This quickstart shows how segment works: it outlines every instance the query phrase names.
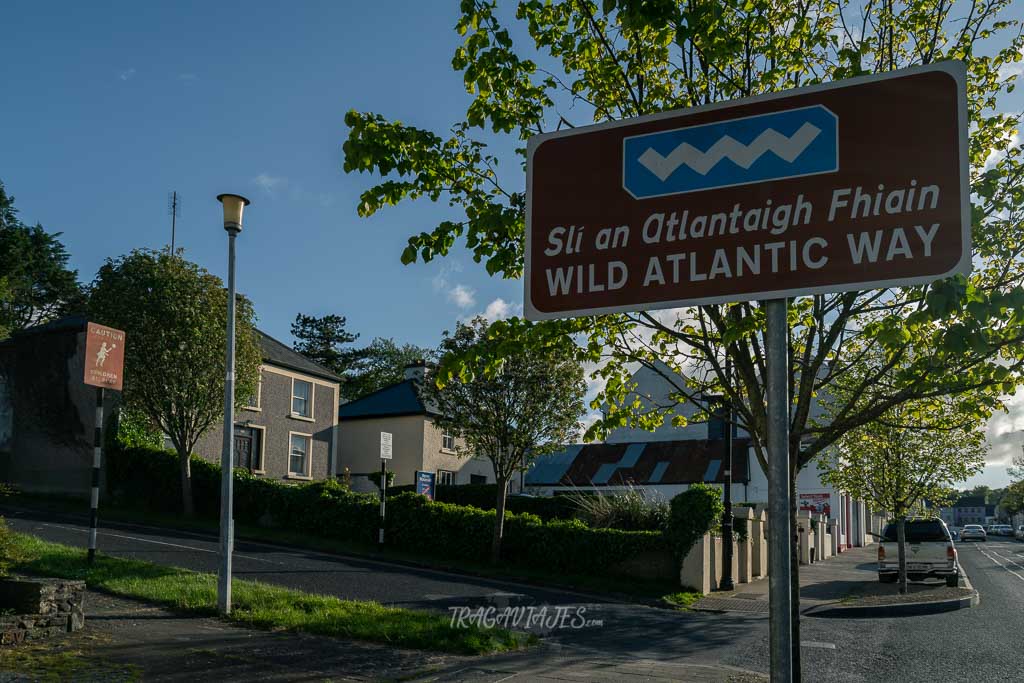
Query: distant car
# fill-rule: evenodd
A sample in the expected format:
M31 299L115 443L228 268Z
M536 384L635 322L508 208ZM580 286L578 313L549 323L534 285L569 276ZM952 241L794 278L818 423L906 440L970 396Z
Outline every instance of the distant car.
M909 580L918 581L928 578L943 578L947 586L954 587L958 585L959 571L956 551L950 532L943 521L936 519L909 519L905 523L906 557L907 576ZM897 524L891 523L885 527L878 549L878 571L879 581L885 583L895 582L898 578L899 567L898 552L898 531Z
M990 533L994 535L1004 536L1011 537L1015 534L1012 525L1001 524L993 525Z
M1015 534L1015 538L1019 540L1024 540L1024 525L1022 525L1017 527Z
M982 526L974 524L968 524L970 525L965 525L960 533L960 541L965 542L969 540L974 540L987 541L987 533Z

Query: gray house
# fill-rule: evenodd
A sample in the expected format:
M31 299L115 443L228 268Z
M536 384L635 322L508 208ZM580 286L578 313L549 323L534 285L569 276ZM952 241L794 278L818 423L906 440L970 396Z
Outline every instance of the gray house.
M322 366L313 362L270 336L258 331L262 354L259 389L245 408L236 411L234 435L234 466L250 470L253 474L273 479L306 481L333 477L337 469L337 433L340 378ZM196 448L196 454L209 461L219 463L223 447L223 426L218 424L203 436Z

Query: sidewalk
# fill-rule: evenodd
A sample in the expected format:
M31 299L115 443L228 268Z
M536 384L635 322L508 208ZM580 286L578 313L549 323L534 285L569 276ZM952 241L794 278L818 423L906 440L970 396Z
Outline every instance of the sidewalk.
M862 592L866 584L877 585L877 545L853 548L823 561L800 566L799 571L801 611L824 604L838 602ZM769 582L767 578L748 583L738 584L733 592L714 592L693 604L692 608L700 610L768 613L768 598Z

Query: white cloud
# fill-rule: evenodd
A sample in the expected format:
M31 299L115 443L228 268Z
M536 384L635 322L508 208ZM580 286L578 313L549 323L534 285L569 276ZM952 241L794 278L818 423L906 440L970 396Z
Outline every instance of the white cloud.
M1001 65L997 73L998 78L1005 81L1007 79L1011 77L1021 77L1024 73L1024 52L1023 50L1016 62L1012 62Z
M448 299L453 302L461 309L466 309L474 305L476 301L474 290L461 284L458 284L448 290L447 295Z
M274 176L267 173L261 173L253 179L253 182L263 190L267 194L271 196L276 196L277 190L287 184L287 178Z
M497 298L490 302L484 311L480 314L489 321L492 322L514 316L522 315L523 309L522 304L508 302L501 298Z
M126 81L133 77L136 73L136 69L130 68L119 72L118 76L122 81Z

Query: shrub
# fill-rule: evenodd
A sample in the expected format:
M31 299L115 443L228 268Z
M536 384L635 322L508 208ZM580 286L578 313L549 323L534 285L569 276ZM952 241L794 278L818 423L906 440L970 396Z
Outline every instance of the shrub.
M655 494L648 494L644 490L631 485L623 492L593 494L588 492L575 492L565 496L577 509L577 516L593 528L610 528L631 531L661 531L666 527L669 515L668 503Z
M712 529L719 521L724 510L719 489L705 484L694 484L687 490L674 497L670 504L670 516L666 534L668 541L678 558L684 558L697 540Z
M506 510L515 513L527 513L536 515L544 520L573 518L577 512L576 504L567 496L542 497L511 495L507 497ZM497 484L468 484L462 485L436 486L435 501L473 507L483 510L495 510L497 491ZM415 485L402 485L395 487L389 487L389 493L415 492Z
M241 469L234 472L234 519L241 524L271 525L307 534L313 528L318 536L363 544L375 544L379 522L379 502L377 494L354 493L339 482L331 480L292 485L256 477ZM645 552L669 549L662 533L650 531L639 532L589 528L580 520L545 520L536 514L507 512L502 557L510 565L581 575L607 575L618 564ZM482 562L488 561L496 511L446 502L433 502L408 490L388 498L386 537L389 547L427 557ZM180 488L177 458L171 451L123 446L109 449L107 479L119 503L164 513L180 509ZM220 485L219 466L193 457L192 468L197 515L215 519L219 512ZM568 509L568 500L514 497L509 500L552 501ZM446 487L440 490L450 491L465 487ZM484 495L477 492L456 495Z

